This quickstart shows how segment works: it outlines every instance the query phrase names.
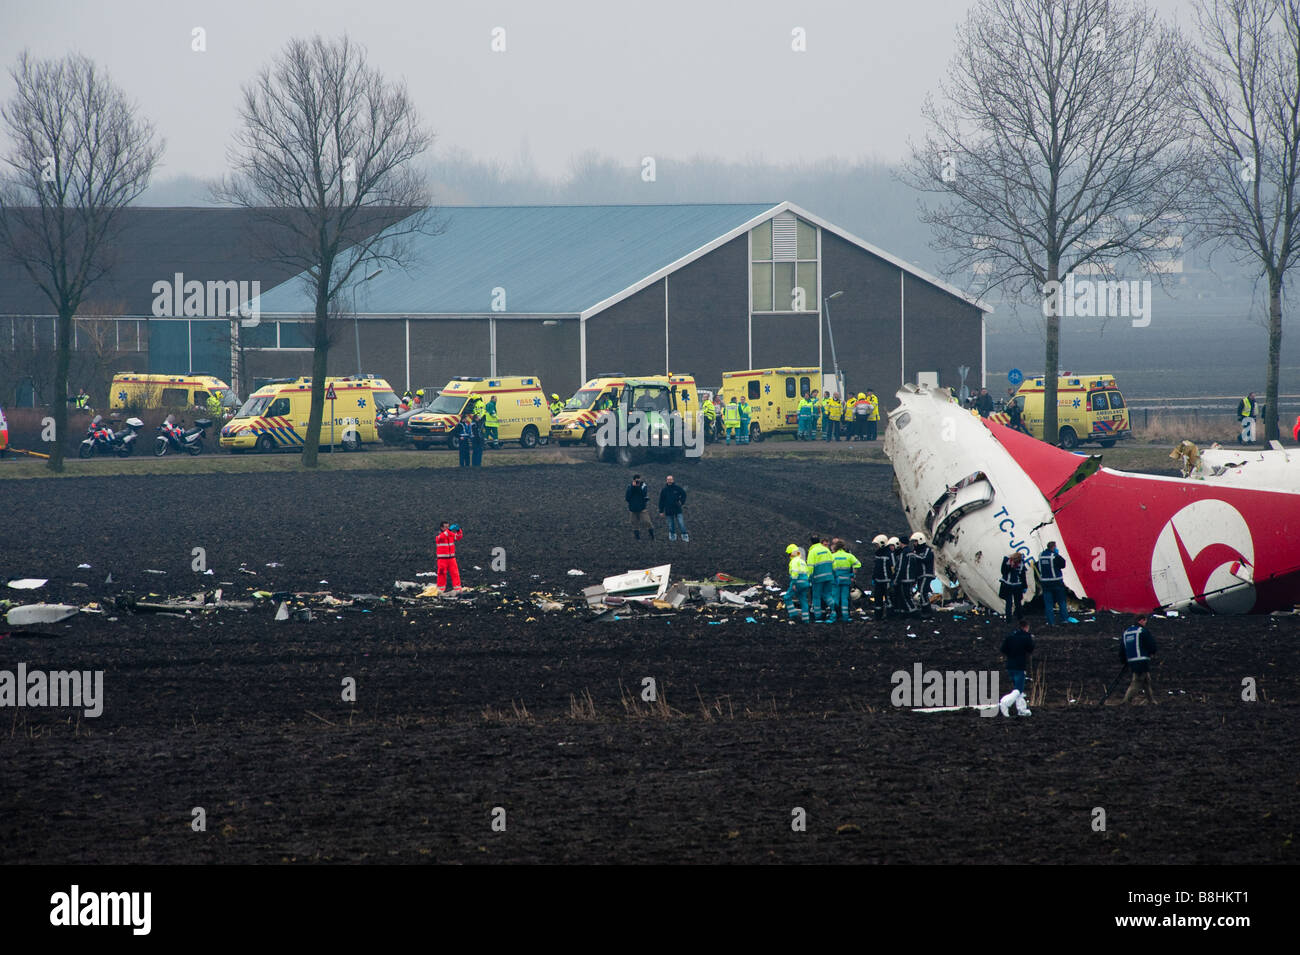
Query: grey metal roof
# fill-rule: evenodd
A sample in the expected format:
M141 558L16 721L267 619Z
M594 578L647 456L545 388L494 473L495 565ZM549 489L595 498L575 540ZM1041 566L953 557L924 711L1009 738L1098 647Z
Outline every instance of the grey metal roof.
M443 207L438 215L445 228L440 234L413 238L411 266L405 270L387 267L373 279L358 284L354 306L347 291L342 305L362 315L458 315L475 314L575 316L608 299L780 206L776 203L746 204ZM263 316L310 314L315 310L302 281L295 279L263 292L259 306ZM505 289L505 311L492 308L495 288Z

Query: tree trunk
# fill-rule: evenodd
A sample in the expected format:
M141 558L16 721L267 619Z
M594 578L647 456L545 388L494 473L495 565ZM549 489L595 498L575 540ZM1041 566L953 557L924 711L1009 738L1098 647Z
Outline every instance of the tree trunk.
M1055 445L1059 440L1058 415L1058 384L1060 321L1060 312L1065 310L1064 289L1058 290L1056 314L1048 314L1046 321L1046 334L1044 374L1043 423L1043 440ZM1059 282L1059 260L1049 260L1047 279L1048 283Z
M1279 409L1278 404L1280 356L1282 333L1281 276L1270 272L1269 281L1269 291L1268 362L1265 398L1266 411L1264 423L1265 441L1279 440Z
M64 448L67 440L68 416L68 376L71 354L72 316L71 310L63 307L57 318L56 365L52 406L55 425L55 440L48 463L49 470L60 473L63 469Z
M316 310L310 415L302 462L304 467L315 468L318 463L318 454L323 418L325 384L329 343L328 313L327 304L323 297L319 297Z

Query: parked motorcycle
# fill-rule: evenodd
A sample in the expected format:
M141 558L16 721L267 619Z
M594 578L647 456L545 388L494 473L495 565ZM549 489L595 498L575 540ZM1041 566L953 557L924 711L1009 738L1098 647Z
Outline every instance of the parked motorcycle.
M96 415L88 427L87 434L79 447L78 454L80 458L89 458L97 454L114 454L121 457L129 456L133 453L138 430L143 427L143 422L138 418L133 417L126 420L126 431L116 434L109 425L103 421L102 416Z
M165 456L170 450L179 453L183 451L197 456L203 452L206 430L213 422L209 419L196 419L192 428L184 430L183 423L179 426L175 421L174 415L168 415L166 420L158 428L158 436L155 440L155 456Z

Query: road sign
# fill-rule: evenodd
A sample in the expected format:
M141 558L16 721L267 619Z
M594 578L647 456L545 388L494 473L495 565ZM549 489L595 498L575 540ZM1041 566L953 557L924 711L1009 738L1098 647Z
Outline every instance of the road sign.
M1007 377L1008 382L1014 386L1018 386L1024 381L1024 374L1017 368L1013 368L1008 372Z
M324 396L326 400L332 401L336 400L336 394L334 386L331 382L327 387L327 390Z

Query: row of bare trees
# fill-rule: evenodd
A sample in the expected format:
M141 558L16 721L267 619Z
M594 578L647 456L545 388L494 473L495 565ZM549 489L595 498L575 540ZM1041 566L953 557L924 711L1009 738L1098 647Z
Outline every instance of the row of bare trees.
M379 264L404 265L413 235L433 229L429 192L410 162L432 144L403 83L389 81L367 63L364 50L344 38L332 41L318 37L293 40L245 86L240 113L243 125L229 154L230 173L213 191L220 200L259 211L255 242L263 256L301 272L315 307L314 384L303 465L316 467L324 404L324 386L333 321L343 310L344 295ZM56 431L65 434L74 318L94 285L111 269L124 209L146 189L162 155L163 144L123 91L90 60L80 55L42 61L25 52L10 73L17 91L0 112L11 145L0 158L0 253L14 259L47 300L57 318L51 388ZM62 441L52 449L50 468L62 470Z
M922 208L951 274L974 274L979 295L999 290L1011 298L1042 303L1045 323L1045 434L1055 436L1061 312L1057 283L1070 273L1112 278L1122 269L1136 269L1159 280L1171 240L1186 237L1226 246L1267 282L1269 301L1265 434L1278 438L1278 401L1283 289L1300 248L1300 0L1194 0L1195 37L1190 39L1135 0L979 0L958 32L958 50L938 97L926 100L927 137L913 148L904 179L939 199Z

